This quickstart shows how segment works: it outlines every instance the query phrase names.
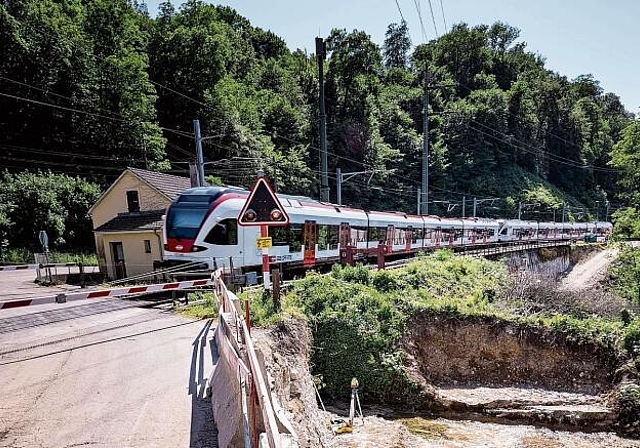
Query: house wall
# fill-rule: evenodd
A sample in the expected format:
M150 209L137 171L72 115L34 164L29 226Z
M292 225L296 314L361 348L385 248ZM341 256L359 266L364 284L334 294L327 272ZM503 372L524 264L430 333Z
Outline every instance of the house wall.
M141 212L142 211L165 209L170 205L170 200L136 176L130 172L125 171L124 175L120 178L98 203L91 212L94 230L95 229L114 218L119 214L129 212L128 208L126 192L130 190L134 190L138 191Z
M111 280L115 279L115 271L112 253L110 242L122 242L125 262L126 276L129 277L153 271L153 260L161 260L162 256L162 251L161 242L153 231L140 231L136 232L132 232L96 233L96 242L101 241L104 253L107 277ZM151 253L145 253L144 240L149 240L151 247ZM161 230L157 230L157 235L161 236Z

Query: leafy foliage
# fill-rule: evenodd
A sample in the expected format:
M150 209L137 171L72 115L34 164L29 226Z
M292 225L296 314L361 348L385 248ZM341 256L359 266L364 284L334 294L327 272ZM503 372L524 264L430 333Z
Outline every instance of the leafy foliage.
M630 301L640 305L640 248L636 248L628 246L623 246L620 250L618 257L612 270L613 283L615 288L620 295Z
M417 405L421 398L419 390L403 369L405 361L400 342L412 318L424 312L463 319L480 318L509 324L521 329L534 328L549 329L562 335L563 339L581 345L598 346L611 355L609 361L613 365L624 359L640 360L640 340L639 321L628 311L625 320L580 311L563 314L550 310L523 313L518 298L506 297L508 278L504 264L487 260L455 256L451 251L439 251L434 254L420 257L401 269L373 272L362 266L350 267L334 266L330 275L308 274L306 278L296 283L283 300L283 313L276 314L269 297L252 297L252 321L257 325L276 321L288 314L303 315L313 332L314 344L311 361L313 372L323 375L324 393L333 398L344 399L348 397L350 379L355 376L360 380L363 392L369 400Z
M88 215L89 208L99 198L100 190L98 186L85 180L68 176L49 173L32 173L26 171L13 175L5 172L0 179L0 199L5 213L0 213L0 241L6 241L11 247L41 250L37 235L41 229L47 231L51 248L71 248L75 250L93 248L93 239L91 222Z
M4 82L0 99L0 159L13 173L37 164L57 171L78 173L105 184L127 166L144 166L187 174L185 162L191 153L193 119L201 121L206 161L216 161L210 172L226 184L250 186L257 169L263 168L281 192L314 196L318 189L319 150L317 101L318 77L315 56L300 50L291 51L279 36L254 26L230 7L212 5L200 0L187 0L178 10L166 0L153 19L139 2L123 0L67 1L17 0L0 4L0 75ZM471 26L460 22L439 38L411 49L407 23L390 24L381 48L364 30L333 29L327 37L326 100L330 173L340 167L343 173L374 171L372 178L354 177L342 187L344 202L371 209L415 210L416 189L420 182L424 84L428 67L431 87L429 120L431 213L454 217L461 213L460 195L499 198L478 204L479 216L515 217L519 201L531 204L522 211L525 219L551 219L564 203L569 204L567 219L594 219L604 204L618 196L623 205L640 206L632 187L638 184L638 123L613 93L605 92L593 76L586 74L572 80L546 69L543 57L527 48L517 28L505 23ZM0 227L7 231L8 204L0 204Z

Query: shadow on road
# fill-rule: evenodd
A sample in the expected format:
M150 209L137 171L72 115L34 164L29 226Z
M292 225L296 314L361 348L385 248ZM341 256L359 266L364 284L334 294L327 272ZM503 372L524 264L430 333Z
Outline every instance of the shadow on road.
M207 376L204 369L210 369L214 362L217 361L217 352L213 343L210 351L206 349L208 341L209 332L212 322L210 319L204 326L194 340L193 347L189 384L189 394L192 398L191 430L190 435L190 448L210 448L217 447L217 431L215 427L211 401L205 397Z

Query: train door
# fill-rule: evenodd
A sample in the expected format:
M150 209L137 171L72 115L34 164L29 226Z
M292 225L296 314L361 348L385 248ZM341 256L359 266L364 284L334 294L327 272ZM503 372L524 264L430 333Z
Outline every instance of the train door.
M407 252L411 250L411 247L413 239L413 230L412 226L410 226L405 229L405 249Z
M386 232L386 239L385 244L387 248L387 253L391 253L393 251L393 247L395 236L395 229L393 225L388 225Z
M317 230L317 226L315 221L305 221L304 225L303 234L304 250L303 259L303 263L304 267L312 267L315 265L316 255L316 247L318 239Z
M435 248L439 248L440 246L441 236L442 232L440 227L439 227L435 229L433 233L434 237L434 246Z
M346 247L350 245L350 237L351 231L349 223L341 223L340 226L339 241L340 247L341 249Z
M449 246L453 246L455 240L456 234L456 229L453 227L449 229L448 240L448 244Z
M469 230L471 238L471 244L474 245L476 244L477 234L477 229L473 228Z
M489 231L489 230L490 229L486 228L482 231L483 239L483 244L486 244L487 242Z

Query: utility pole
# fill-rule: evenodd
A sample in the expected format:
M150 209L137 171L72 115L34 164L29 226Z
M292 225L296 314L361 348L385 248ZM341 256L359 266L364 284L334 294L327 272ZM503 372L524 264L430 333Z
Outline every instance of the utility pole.
M375 170L368 170L356 172L342 173L340 168L336 168L337 205L342 205L342 184L354 177L361 174L371 174L367 182L367 186L369 184L372 178L375 173Z
M462 216L463 220L465 218L466 208L466 196L463 196L462 205Z
M341 168L337 167L339 168L336 168L336 173L337 201L337 205L342 205L342 177Z
M605 217L604 221L606 222L608 221L609 209L609 203L607 200L606 203L605 213Z
M565 204L563 201L562 208L562 224L566 223L565 222Z
M417 215L421 215L421 192L420 188L417 188Z
M196 146L196 155L198 174L198 186L202 187L205 186L204 171L204 165L202 147L202 140L199 119L193 120L195 138Z
M478 198L474 197L473 204L473 215L474 219L476 217L477 203L477 199Z
M518 220L521 220L521 216L522 204L523 203L519 202L518 211Z
M320 112L319 116L320 122L320 145L321 167L321 178L320 199L325 202L329 202L328 167L327 145L326 136L326 121L324 83L323 63L326 57L326 45L322 38L318 37L315 40L319 79L319 104Z
M147 149L146 140L146 135L143 135L143 151L144 159L145 169L148 169Z
M429 118L428 114L429 100L429 77L428 60L425 63L425 81L423 100L423 140L422 175L422 199L424 214L428 216L429 210L428 211L429 202L428 186L429 180L429 169L428 165L429 161Z

